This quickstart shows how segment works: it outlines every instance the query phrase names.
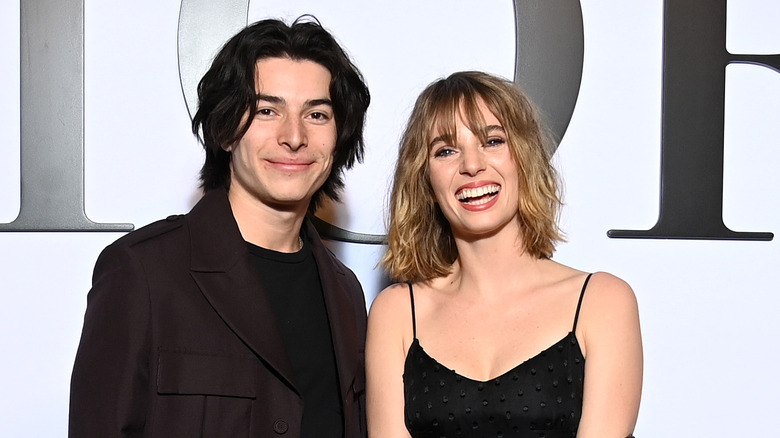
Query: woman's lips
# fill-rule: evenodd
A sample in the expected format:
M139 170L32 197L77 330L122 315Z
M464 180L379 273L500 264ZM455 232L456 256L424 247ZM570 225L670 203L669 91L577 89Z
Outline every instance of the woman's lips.
M471 184L463 186L457 191L455 195L459 202L466 210L473 211L480 211L491 207L497 200L501 187L500 185L493 183L478 185Z

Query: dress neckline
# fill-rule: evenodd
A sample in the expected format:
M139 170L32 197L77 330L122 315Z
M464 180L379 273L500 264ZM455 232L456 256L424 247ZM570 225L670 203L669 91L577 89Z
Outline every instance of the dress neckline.
M548 352L560 345L570 340L572 346L576 348L578 353L582 356L582 351L578 340L573 330L568 332L563 338L541 351L537 354L523 361L517 365L503 373L495 377L490 378L486 380L480 380L463 375L451 368L441 363L435 358L428 354L420 343L418 337L415 337L407 352L406 360L408 361L412 350L415 346L421 352L423 356L427 358L435 364L459 378L481 384L483 384L494 381L498 379L502 379L516 372L528 364L542 357Z

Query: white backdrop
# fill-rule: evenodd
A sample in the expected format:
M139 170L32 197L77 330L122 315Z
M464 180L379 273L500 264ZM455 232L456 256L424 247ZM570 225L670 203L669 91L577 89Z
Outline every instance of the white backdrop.
M607 270L624 278L634 287L640 303L646 361L645 386L636 435L642 438L772 436L780 382L776 377L780 355L777 272L780 260L779 146L780 74L765 68L741 65L727 69L724 221L735 231L772 231L776 237L772 242L607 239L607 229L647 229L657 221L659 200L662 1L581 0L586 38L582 87L573 118L554 160L565 181L565 206L561 220L569 241L560 246L554 258L584 270ZM179 1L85 1L85 140L86 214L96 222L132 222L138 227L170 214L187 212L198 198L197 175L202 159L201 149L189 132L189 121L179 83L176 46ZM275 0L250 3L249 21L271 16L289 19L312 12L343 42L365 75L373 96L367 127L367 160L348 174L344 205L337 207L336 224L355 232L384 233L384 204L399 133L416 95L429 81L458 69L482 69L512 78L514 61L514 24L511 0L398 0L366 6L358 0L310 1ZM100 250L121 233L0 233L0 437L57 437L66 435L70 372L81 329L93 264ZM19 211L19 2L0 0L0 89L0 223L12 222ZM780 4L763 0L729 0L727 48L734 53L780 53ZM380 274L374 267L383 247L351 245L333 245L344 261L358 273L370 302L381 287Z

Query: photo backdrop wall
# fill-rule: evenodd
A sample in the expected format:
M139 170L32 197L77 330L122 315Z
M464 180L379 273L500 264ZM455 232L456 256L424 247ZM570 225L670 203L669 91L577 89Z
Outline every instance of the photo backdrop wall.
M689 18L706 14L714 8L726 7L726 29L712 34L724 36L723 53L761 55L780 54L780 3L757 0L680 0L633 2L610 0L554 0L581 5L584 41L581 82L572 117L553 159L564 180L565 202L561 220L569 241L560 245L554 259L586 271L607 270L627 280L635 289L640 305L645 353L644 395L635 435L642 437L728 437L772 434L777 405L780 311L776 272L780 264L780 204L778 196L780 73L751 59L725 67L723 122L685 112L671 120L663 118L664 10L682 7ZM187 212L199 197L197 176L204 154L190 132L189 116L181 82L178 38L181 7L204 1L84 1L83 38L83 131L69 117L68 105L53 101L35 113L40 126L25 126L30 133L48 132L60 125L64 135L49 137L37 156L57 155L74 129L83 133L84 215L96 223L143 225L171 214ZM223 7L237 7L249 23L270 16L289 20L306 13L315 15L347 47L373 92L366 133L368 147L365 162L347 174L344 200L321 214L333 224L356 233L383 234L385 202L400 132L416 96L430 81L456 70L478 69L514 78L516 51L515 6L533 6L531 1L424 0L366 3L355 0L242 2L219 1ZM92 268L100 250L125 232L36 232L0 231L0 423L0 437L53 437L66 435L70 373L82 325ZM722 172L722 220L733 231L773 233L771 240L653 239L609 238L608 230L649 230L658 222L663 189L662 164L672 151L662 136L664 122L723 138L722 165L711 165L721 147L704 145L683 168L692 182ZM31 54L21 51L20 1L0 0L0 97L0 224L13 224L20 212L25 151L22 147L22 71ZM383 246L332 242L331 247L360 277L369 303L387 282L376 266ZM34 171L55 183L58 171L43 157ZM46 11L74 2L51 0L25 4ZM37 70L31 73L56 80L69 72ZM683 91L695 88L710 77L692 77ZM204 31L193 44L214 44ZM681 221L696 230L700 216ZM25 37L31 38L42 29L30 29ZM682 194L692 188L677 184Z

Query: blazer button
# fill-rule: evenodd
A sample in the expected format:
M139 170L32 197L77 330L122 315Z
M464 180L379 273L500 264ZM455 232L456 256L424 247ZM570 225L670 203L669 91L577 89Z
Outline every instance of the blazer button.
M288 430L288 424L286 421L282 420L276 420L273 426L274 431L278 434L285 434Z

